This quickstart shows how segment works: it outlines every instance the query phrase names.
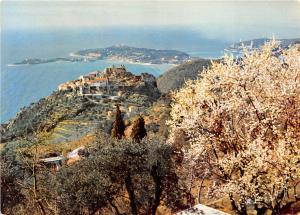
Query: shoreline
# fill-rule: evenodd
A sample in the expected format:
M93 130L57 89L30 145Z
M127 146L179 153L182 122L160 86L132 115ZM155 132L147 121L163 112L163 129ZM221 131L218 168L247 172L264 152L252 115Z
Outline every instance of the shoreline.
M124 63L124 61L118 60L112 61L114 60L99 60L97 64L97 62L86 62L80 61L81 64L73 64L74 66L79 65L83 67L80 74L83 75L95 71L94 69L89 69L90 65L94 65L100 67L97 65L108 64L113 65L113 64L117 65L120 64L120 65ZM33 68L39 68L39 66L35 67L28 67L33 65L29 64L15 64L17 65L11 64L5 64L8 66L7 69L4 69L3 72L5 71L9 72L10 70L14 70L19 71L17 70L24 68L28 68L25 70L29 71ZM21 105L20 108L17 108L16 114L11 116L12 117L8 117L4 113L2 114L6 116L4 117L3 118L3 122L1 118L0 125L1 125L9 123L11 120L15 119L16 115L18 114L22 107L27 107L29 104L25 105ZM159 69L162 64L152 64L142 63L132 62L128 62L128 64L133 66L134 67L139 65L147 67L147 66L153 68L151 67L152 65L155 69L156 67L153 65L157 65L157 69L156 71L160 71L162 73L166 71L165 68L163 71ZM61 66L58 64L65 65L69 65L69 68L72 64L66 62L51 62L53 66L54 65L56 64L59 68ZM36 98L33 100L29 100L34 103L39 101L42 98L49 96L49 94L45 95L45 96ZM45 67L40 66L41 70L43 68L51 68L51 64L47 66L43 66ZM166 64L164 65L170 65L170 67L172 67L176 65ZM159 76L154 73L153 74L156 78ZM143 72L141 71L147 72L142 69L139 71ZM23 66L28 66L26 67L21 67ZM77 62L72 62L75 63Z
M161 65L166 64L174 66L179 65L181 64L165 63L159 63L155 64L155 63L144 62L140 62L132 61L127 59L123 59L111 57L112 58L101 59L97 59L100 60L116 62L125 63L140 65ZM96 61L98 60L93 57L82 55L76 54L73 52L72 52L68 55L71 57L76 57L86 59L95 59Z
M70 53L69 56L72 57L76 57L82 59L92 59L89 61L90 60L86 61L82 60L83 61L63 61L61 60L53 62L35 63L29 64L31 63L17 64L7 64L8 67L25 66L31 66L44 64L57 63L64 63L62 62L71 63L78 63L82 62L86 63L98 61L108 61L115 62L132 64L137 65L151 66L158 65L167 65L176 66L181 64L167 63L157 63L141 62L137 62L125 59L121 59L115 58L117 59L112 58L102 59L95 59L91 57L81 55L77 55L73 53Z

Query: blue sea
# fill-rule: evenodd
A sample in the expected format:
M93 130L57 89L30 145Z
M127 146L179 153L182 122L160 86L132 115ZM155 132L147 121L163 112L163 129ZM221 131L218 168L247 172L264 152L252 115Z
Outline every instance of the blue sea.
M12 64L23 60L26 58L43 58L66 57L72 52L83 49L105 47L113 45L122 44L131 46L161 49L174 49L184 51L195 57L212 58L217 58L223 55L223 50L230 45L233 41L226 41L210 39L200 33L188 28L184 29L174 27L170 28L150 27L141 28L127 27L115 27L111 28L91 29L92 28L71 29L56 29L34 30L26 29L2 31L1 58L1 98L1 116L0 121L3 123L14 117L21 108L29 105L29 104L49 95L56 90L58 85L69 80L75 79L82 74L88 73L96 70L100 70L112 65L124 64L128 70L136 74L143 72L147 72L157 76L161 75L172 66L167 64L155 65L150 65L134 64L108 61L104 60L92 62L62 62L34 65L9 66Z

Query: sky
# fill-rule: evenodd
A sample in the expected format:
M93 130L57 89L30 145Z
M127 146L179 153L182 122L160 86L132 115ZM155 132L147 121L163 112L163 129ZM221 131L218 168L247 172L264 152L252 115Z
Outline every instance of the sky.
M88 1L61 1L55 0L49 1L35 0L31 1L21 0L15 0L5 1L2 1L2 30L19 29L31 29L68 28L88 27L97 28L112 26L179 26L190 27L205 33L209 37L229 37L233 35L239 36L245 34L249 37L258 37L274 35L281 38L289 38L300 37L300 0L290 1L277 1L273 0L265 1L252 1L248 0L230 1L223 0L215 1L199 1L179 0L173 1L169 0L161 1L156 0L124 1L113 0L107 1L98 0Z

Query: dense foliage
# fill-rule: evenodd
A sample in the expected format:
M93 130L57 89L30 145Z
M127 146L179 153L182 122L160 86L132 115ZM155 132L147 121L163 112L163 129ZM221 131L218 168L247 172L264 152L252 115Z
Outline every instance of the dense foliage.
M40 163L35 151L39 145L34 143L25 150L20 151L13 148L7 148L2 152L3 161L1 170L2 180L1 186L2 210L5 214L102 214L156 214L158 207L162 204L171 211L183 208L186 202L183 195L186 191L176 173L176 167L173 162L174 148L160 140L144 139L139 142L132 140L120 140L112 139L108 136L102 134L98 136L98 141L91 146L80 161L69 166L65 165L57 172L47 168Z
M230 198L234 209L241 214L247 214L247 206L252 205L260 212L270 208L274 214L278 214L281 207L285 206L289 202L299 200L299 194L300 168L300 48L298 44L286 49L281 49L275 41L265 45L261 49L249 51L245 50L243 57L237 60L232 57L225 57L221 63L213 63L211 67L201 73L201 78L195 81L188 81L185 87L173 94L173 103L170 123L171 129L169 142L175 144L182 141L185 149L185 157L196 173L209 174L215 182L215 194L221 196L227 193Z
M147 132L145 128L145 122L143 117L142 116L138 116L140 117L136 118L133 122L131 135L130 136L134 141L139 142L147 135Z
M120 110L119 105L116 106L116 111L115 120L113 124L112 130L111 134L113 138L120 139L124 136L125 126L125 125L122 114Z
M14 207L23 202L25 197L24 196L20 191L22 187L18 184L18 180L24 173L19 159L17 159L17 155L14 150L11 149L8 145L1 153L1 189L1 212L12 214L13 208Z

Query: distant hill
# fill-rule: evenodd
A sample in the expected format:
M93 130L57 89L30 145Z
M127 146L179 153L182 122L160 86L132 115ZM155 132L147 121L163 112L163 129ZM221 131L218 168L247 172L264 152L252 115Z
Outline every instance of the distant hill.
M229 49L241 49L242 45L254 48L258 48L263 45L267 42L271 41L273 39L263 38L260 38L256 39L244 41L238 42L239 43L235 43L229 47L231 48ZM290 45L297 44L295 43L300 43L300 38L296 38L292 39L275 39L280 42L282 47L286 48L287 47Z
M105 48L98 48L82 50L76 52L70 53L69 57L50 58L46 59L38 58L28 58L23 60L19 62L14 63L13 65L31 65L48 63L59 62L71 62L90 61L105 60L122 61L132 63L162 64L180 64L187 61L192 58L186 53L181 51L173 50L163 50L143 48L132 47L124 45L116 45Z
M124 45L117 45L105 48L100 48L81 50L77 52L71 54L71 56L88 58L91 59L119 60L136 63L141 63L160 64L164 63L177 64L183 63L191 58L187 53L181 51L173 50L162 50L143 48L132 47Z
M189 80L189 79L193 80L197 78L200 70L201 72L205 66L206 67L210 65L210 60L206 59L197 59L199 60L195 60L187 62L172 68L168 70L162 75L157 79L157 81L158 89L163 93L167 93L171 90L174 90L180 88L185 82L185 80Z

